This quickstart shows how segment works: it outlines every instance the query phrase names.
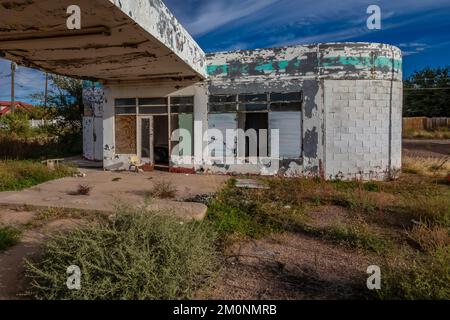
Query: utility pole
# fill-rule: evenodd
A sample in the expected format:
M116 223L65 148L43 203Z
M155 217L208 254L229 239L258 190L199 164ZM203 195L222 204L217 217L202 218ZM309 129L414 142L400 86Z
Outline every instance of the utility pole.
M14 113L15 109L15 94L14 90L15 76L16 64L13 62L11 62L11 113Z
M44 102L44 106L47 107L48 101L48 74L46 71L45 76L45 91Z

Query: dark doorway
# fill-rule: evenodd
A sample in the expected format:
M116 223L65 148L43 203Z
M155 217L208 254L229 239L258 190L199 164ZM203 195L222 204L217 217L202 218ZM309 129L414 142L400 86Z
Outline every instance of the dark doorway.
M259 157L263 156L263 157L267 156L267 135L265 138L266 141L261 141L261 139L264 135L260 137L260 130L268 130L268 113L242 113L241 116L241 121L244 122L242 126L245 131L252 129L256 130L257 138L257 156ZM250 156L256 156L254 155L250 155L250 142L249 138L246 138L245 156L248 158ZM263 150L260 146L264 146Z
M155 166L169 166L169 158L170 160L169 151L169 137L168 130L169 132L168 121L168 115L153 115L154 133L154 158Z

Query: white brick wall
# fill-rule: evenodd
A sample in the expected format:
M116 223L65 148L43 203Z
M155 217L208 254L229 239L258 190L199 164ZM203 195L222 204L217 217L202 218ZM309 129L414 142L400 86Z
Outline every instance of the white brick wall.
M402 83L383 80L325 80L324 85L325 133L325 174L328 179L385 179L389 177L389 163L391 162L391 171L396 172L401 166L401 151ZM392 103L392 128L390 131L390 107ZM391 142L391 161L389 159L389 146ZM391 141L388 140L391 131ZM392 101L391 100L391 85L392 87Z

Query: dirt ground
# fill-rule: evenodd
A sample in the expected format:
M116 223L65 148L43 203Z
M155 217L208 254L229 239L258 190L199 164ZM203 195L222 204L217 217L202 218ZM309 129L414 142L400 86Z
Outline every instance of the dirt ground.
M227 254L224 277L215 285L213 290L208 297L214 299L258 300L262 299L277 300L296 300L311 299L315 300L330 299L355 299L364 297L362 290L366 290L367 266L377 264L377 259L355 250L347 250L301 234L285 233L274 235L266 239L238 243L229 248Z

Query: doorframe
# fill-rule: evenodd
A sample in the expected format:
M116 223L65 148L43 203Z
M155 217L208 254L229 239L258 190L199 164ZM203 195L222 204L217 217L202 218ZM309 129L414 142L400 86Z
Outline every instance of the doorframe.
M154 129L153 125L154 119L152 115L138 115L137 118L137 149L137 154L142 163L154 165L154 133L153 131ZM150 123L150 130L149 134L150 150L149 149L150 158L143 158L142 155L142 120L145 119L149 119Z

